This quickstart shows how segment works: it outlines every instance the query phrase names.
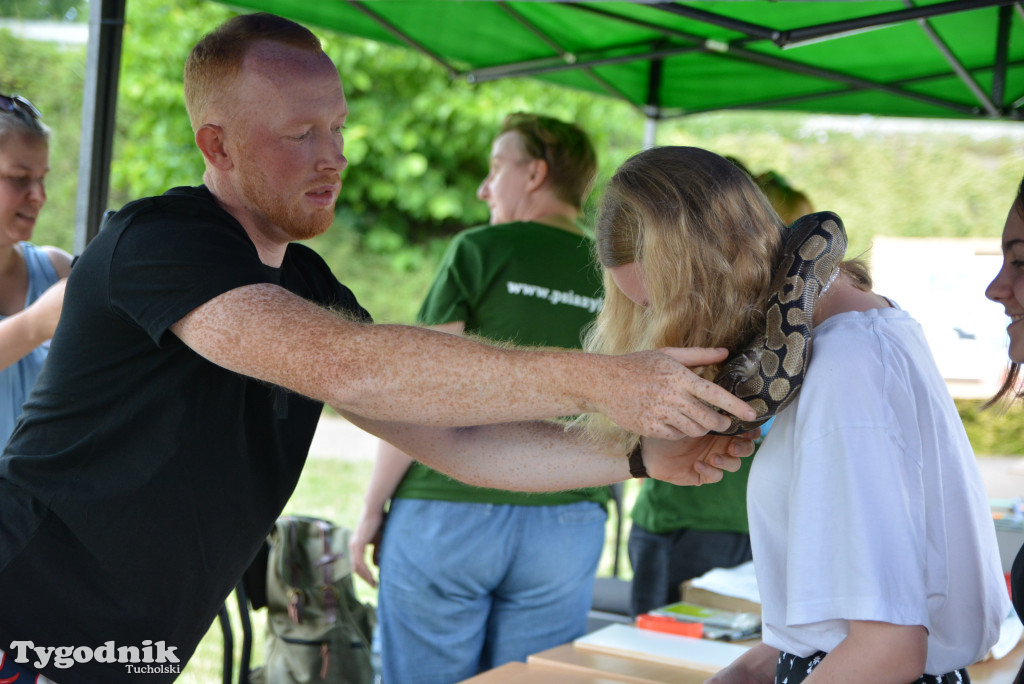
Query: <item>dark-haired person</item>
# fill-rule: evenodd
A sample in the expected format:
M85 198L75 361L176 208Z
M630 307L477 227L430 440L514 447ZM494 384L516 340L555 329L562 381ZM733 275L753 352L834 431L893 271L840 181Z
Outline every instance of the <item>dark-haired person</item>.
M1024 395L1021 385L1020 369L1024 359L1024 179L1022 179L1006 219L1002 234L1003 263L1000 270L988 286L985 292L987 298L1002 305L1010 321L1007 328L1009 339L1009 367L1005 381L997 393L985 406L991 406L1005 399L1020 400ZM1011 593L1014 607L1019 617L1024 621L1024 547L1022 547L1014 560L1011 571ZM1024 664L1023 664L1013 684L1024 684Z

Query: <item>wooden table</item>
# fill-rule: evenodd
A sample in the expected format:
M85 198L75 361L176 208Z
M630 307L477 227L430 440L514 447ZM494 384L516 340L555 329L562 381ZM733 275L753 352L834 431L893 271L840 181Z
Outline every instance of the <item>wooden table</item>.
M614 654L606 654L565 644L530 656L527 663L510 663L466 680L462 684L702 684L709 675L705 672L697 672L684 667ZM968 667L972 684L1010 684L1024 659L1024 641L1004 658L982 662Z
M1011 684L1024 658L1024 641L1022 641L1009 653L1001 659L984 661L971 666L968 669L972 684Z
M528 661L530 666L536 665L565 672L602 672L618 677L631 684L701 684L710 676L708 672L699 672L677 665L673 665L645 659L605 653L575 647L570 643L529 656Z
M588 672L584 671L574 672L550 668L541 665L513 662L488 671L465 681L461 684L630 684L631 680L624 679L602 673Z

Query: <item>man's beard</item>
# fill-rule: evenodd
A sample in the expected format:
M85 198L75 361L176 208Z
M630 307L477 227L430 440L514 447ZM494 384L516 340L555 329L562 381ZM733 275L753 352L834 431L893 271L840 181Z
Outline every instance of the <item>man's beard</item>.
M256 164L252 164L246 169L241 169L241 190L251 209L269 223L282 231L292 240L304 240L312 238L325 232L330 226L334 219L333 207L316 209L311 213L304 213L301 204L289 202L273 192L274 188L263 169ZM336 178L318 180L319 184L334 184Z

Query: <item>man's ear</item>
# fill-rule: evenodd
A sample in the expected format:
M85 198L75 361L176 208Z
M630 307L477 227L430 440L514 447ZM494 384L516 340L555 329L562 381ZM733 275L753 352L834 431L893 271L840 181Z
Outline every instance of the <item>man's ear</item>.
M541 159L535 159L530 162L530 172L526 184L526 191L534 191L543 186L547 178L549 172L549 168L546 161Z
M195 140L208 164L215 168L222 170L230 170L233 166L233 162L226 148L223 128L215 124L204 124L196 131Z

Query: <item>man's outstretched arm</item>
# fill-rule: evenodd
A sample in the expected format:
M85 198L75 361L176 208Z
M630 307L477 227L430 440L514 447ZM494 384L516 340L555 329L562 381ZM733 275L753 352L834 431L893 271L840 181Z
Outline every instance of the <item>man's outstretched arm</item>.
M669 439L726 429L730 421L707 404L720 407L742 419L754 419L753 409L721 388L695 375L683 364L700 365L722 361L726 351L683 349L608 356L568 351L530 351L496 347L459 336L408 326L365 324L348 321L275 285L259 284L233 289L196 308L170 329L198 354L225 368L288 388L353 414L389 422L452 426L482 425L599 411L630 432Z
M553 422L535 421L455 428L390 423L343 412L346 418L361 428L384 439L421 462L452 477L477 486L520 491L554 491L607 484L631 478L626 454L593 443L574 430ZM724 471L736 472L741 464L740 459L754 453L754 441L759 431L733 437L713 435L675 440L643 439L643 460L650 477L681 485L698 485L720 481Z

